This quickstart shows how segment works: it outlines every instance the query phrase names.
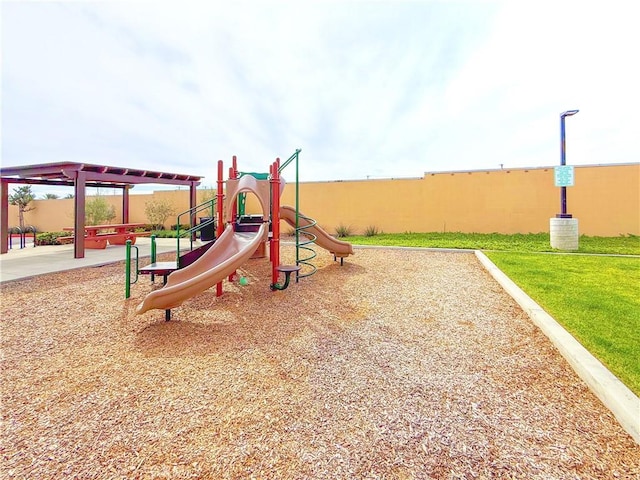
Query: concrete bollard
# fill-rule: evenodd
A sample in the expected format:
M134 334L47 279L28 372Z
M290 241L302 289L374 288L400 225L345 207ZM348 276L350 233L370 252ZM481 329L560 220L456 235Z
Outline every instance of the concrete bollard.
M552 248L569 251L572 250L578 250L579 244L578 219L574 218L550 218L550 243Z

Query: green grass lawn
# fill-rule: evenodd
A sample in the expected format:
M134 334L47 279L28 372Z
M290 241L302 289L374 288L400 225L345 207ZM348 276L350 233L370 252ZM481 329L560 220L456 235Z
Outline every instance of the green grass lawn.
M634 392L640 396L640 258L630 257L608 257L577 255L559 255L500 252L484 252L510 278L553 317L585 347L604 364Z
M527 252L551 252L555 250L550 247L550 238L548 233L528 234L503 234L493 233L489 234L471 233L433 233L378 234L373 236L354 236L344 237L345 240L357 245L375 245L470 249ZM579 253L623 254L628 255L633 254L640 255L640 236L631 235L615 237L591 237L582 235L579 240Z
M483 250L494 263L565 328L634 392L640 396L640 258L629 255L640 255L640 237L631 235L615 237L580 237L578 254L552 254L540 252L551 252L549 234L518 234L514 235L494 234L432 233L406 233L346 237L345 240L361 245L380 245Z

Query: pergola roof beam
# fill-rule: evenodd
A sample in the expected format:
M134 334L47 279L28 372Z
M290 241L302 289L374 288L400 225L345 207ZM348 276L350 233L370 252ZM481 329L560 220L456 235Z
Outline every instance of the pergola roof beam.
M196 188L199 184L202 177L196 176L125 168L91 164L68 162L54 163L0 168L1 181L0 198L0 255L8 252L8 184L36 184L56 186L71 186L75 187L74 202L74 254L75 258L84 258L84 238L82 234L85 224L84 220L86 187L123 188L123 222L128 218L128 186L139 184L163 184L188 186L190 190L190 207L195 206Z

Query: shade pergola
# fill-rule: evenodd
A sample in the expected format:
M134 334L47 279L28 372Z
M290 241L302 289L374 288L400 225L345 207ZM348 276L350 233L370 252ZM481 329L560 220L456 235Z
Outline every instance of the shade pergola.
M0 168L1 179L0 200L0 254L8 253L8 208L9 184L30 184L54 186L71 186L75 187L74 200L74 258L84 258L85 254L84 236L85 220L85 187L119 188L123 190L122 223L129 223L129 189L136 184L164 184L190 186L190 208L196 205L196 189L202 177L189 175L82 163L66 162L33 165Z

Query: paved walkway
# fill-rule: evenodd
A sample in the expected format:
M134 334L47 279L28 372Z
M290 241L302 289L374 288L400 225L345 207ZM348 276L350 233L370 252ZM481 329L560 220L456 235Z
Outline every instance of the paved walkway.
M86 249L84 259L74 259L74 244L66 245L38 246L33 248L33 243L27 243L26 248L19 249L19 243L14 242L13 248L9 250L7 254L0 255L0 282L22 279L43 274L91 266L96 266L125 260L126 252L126 246L108 245L106 249ZM176 247L176 238L160 238L155 240L157 254L175 251ZM139 258L149 257L151 252L151 238L139 237L136 244L139 250ZM189 241L181 241L181 246L189 247Z

